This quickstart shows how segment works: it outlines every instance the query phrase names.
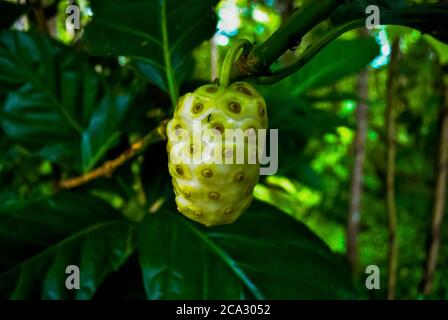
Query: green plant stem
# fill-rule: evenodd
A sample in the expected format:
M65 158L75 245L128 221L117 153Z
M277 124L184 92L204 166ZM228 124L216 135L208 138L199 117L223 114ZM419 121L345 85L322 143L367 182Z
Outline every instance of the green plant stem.
M247 39L241 39L236 41L236 42L228 51L226 55L223 63L219 81L221 86L226 87L230 84L230 76L235 59L240 50L243 49L243 53L247 52L251 49L252 45Z
M253 48L249 55L245 56L241 56L235 64L231 78L236 80L251 75L265 75L269 73L269 67L284 53L289 49L298 45L305 34L309 32L312 28L322 21L326 20L331 14L340 4L340 0L321 0L318 4L312 0L308 0L300 9L296 10L286 22L278 29L263 43Z
M268 76L261 76L254 78L254 82L261 84L270 84L275 83L293 74L299 70L311 60L318 53L326 46L341 35L348 31L358 27L362 25L362 20L356 20L343 25L330 31L322 38L317 42L309 47L293 62L289 65L275 72Z

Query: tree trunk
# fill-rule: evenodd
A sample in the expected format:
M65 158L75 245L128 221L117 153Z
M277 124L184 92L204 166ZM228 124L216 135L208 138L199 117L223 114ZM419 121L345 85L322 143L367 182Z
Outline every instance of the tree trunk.
M445 208L446 187L448 152L448 85L442 77L442 86L443 104L440 113L440 126L439 141L436 178L434 200L432 221L431 228L431 239L426 261L427 264L424 279L423 292L426 296L431 293L433 279L436 268L441 238L440 232Z
M396 236L396 227L397 223L395 197L395 169L396 147L395 143L396 127L395 121L396 117L396 113L398 76L398 62L400 53L399 40L397 37L393 42L391 55L388 72L386 103L386 129L387 149L386 156L387 160L386 175L386 206L388 219L389 239L388 270L388 282L387 299L391 300L395 299L396 285L396 277L398 258L398 248Z
M358 268L358 254L357 241L361 216L361 199L362 191L363 169L365 154L365 143L368 124L368 106L366 102L368 98L368 71L364 70L359 74L357 84L357 91L360 102L358 102L356 120L357 126L354 143L354 153L355 151L351 185L351 193L348 218L347 221L347 256L354 272L356 272ZM360 34L360 36L367 36L367 31L363 28Z

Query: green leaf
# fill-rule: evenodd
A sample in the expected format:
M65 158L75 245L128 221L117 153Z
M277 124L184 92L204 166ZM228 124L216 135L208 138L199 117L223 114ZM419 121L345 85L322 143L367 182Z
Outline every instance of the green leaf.
M344 24L349 21L359 20L358 27L364 27L367 16L365 10L368 5L378 5L380 12L380 21L381 25L398 25L407 26L429 34L443 42L448 42L448 25L446 22L448 18L448 3L420 4L408 4L404 1L388 0L350 0L343 3L335 12L330 20L336 25Z
M218 0L186 0L181 2L170 0L153 1L149 0L117 0L112 2L105 0L96 0L91 3L94 15L92 21L87 27L83 40L87 48L91 53L101 55L122 55L135 58L138 67L149 81L170 94L173 105L177 98L182 70L185 66L185 62L192 50L202 42L212 36L216 28L216 17L212 9Z
M351 40L336 40L323 49L308 63L302 68L291 76L275 84L268 87L263 87L262 90L266 95L283 95L291 98L299 96L312 89L330 85L347 76L357 73L366 67L379 53L379 47L373 38L359 38Z
M93 296L98 287L109 273L119 268L131 253L130 239L132 227L121 215L104 202L85 194L63 193L56 196L24 204L11 205L0 211L0 297L18 299L40 298L45 299L88 299ZM80 270L80 290L67 290L65 283L67 276L65 268L70 265L77 265Z
M77 89L82 85L84 78L75 70L79 67L75 56L67 52L62 46L58 46L50 39L39 33L30 34L18 32L3 31L0 35L0 85L16 89L7 95L3 108L3 129L7 134L23 140L35 140L39 138L46 139L59 137L69 138L82 131L82 123L75 113L77 105L76 100Z
M432 37L428 36L425 36L425 40L432 46L437 53L439 58L440 64L444 65L448 63L448 44L440 42Z
M255 201L249 209L235 224L210 228L204 227L187 219L173 209L165 208L153 215L146 217L139 230L140 261L148 299L242 299L246 298L267 299L316 299L349 298L354 296L350 275L338 262L326 245L302 224L270 206Z
M337 128L341 126L349 127L350 123L335 112L314 107L311 100L302 96L297 98L292 93L293 88L288 92L271 90L264 91L264 86L262 92L268 106L282 106L269 114L270 127L279 129L278 153L279 153L277 174L296 179L301 183L317 189L321 189L321 177L312 169L311 164L313 155L310 155L308 147L310 141L314 139L318 141L323 139L324 136L329 133L335 133ZM268 145L267 150L270 150Z
M327 133L335 132L337 126L350 126L347 122L335 113L311 107L312 101L304 97L313 89L323 87L333 84L345 77L354 74L364 69L367 65L378 54L379 48L373 38L359 38L351 40L336 40L323 49L308 63L301 69L290 76L273 85L267 86L260 86L260 92L265 98L268 106L282 106L270 114L270 127L280 128L280 135L290 139L279 139L279 154L284 155L279 158L279 169L278 174L297 179L301 183L317 189L322 188L320 178L308 164L312 161L304 153L311 138L320 139Z
M2 0L1 2L0 0L0 30L9 28L14 22L14 21L22 15L29 11L29 7L22 5L20 5Z
M94 166L113 145L119 135L120 127L132 101L134 93L132 89L123 94L104 85L84 56L76 54L69 48L39 33L26 33L5 31L0 34L0 86L9 89L4 102L0 109L0 126L8 137L36 150L36 154L54 162L64 165L69 164L79 171L79 168L88 169Z
M93 113L88 126L83 132L81 146L83 171L89 171L107 151L116 145L120 134L117 130L121 125L131 104L131 96L127 95L116 96L106 95L100 103L96 111Z

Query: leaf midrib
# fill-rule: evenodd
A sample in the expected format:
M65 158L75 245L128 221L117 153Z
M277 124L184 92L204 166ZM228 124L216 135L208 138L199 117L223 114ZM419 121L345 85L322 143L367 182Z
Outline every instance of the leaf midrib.
M33 74L29 72L27 67L24 65L20 59L16 59L16 57L8 50L7 52L19 68L37 89L41 89L42 92L47 95L50 100L59 110L73 128L80 134L82 133L82 128L80 124L74 119L66 109L64 105L60 103L48 89L48 88L39 81Z
M244 272L244 271L237 266L233 262L234 260L230 258L227 252L220 248L217 244L207 237L199 230L194 226L178 215L172 215L177 219L183 224L187 226L187 228L201 240L205 243L207 247L219 257L220 257L229 268L240 280L248 289L252 293L256 299L261 300L266 299L259 289L252 282Z
M162 33L163 53L165 65L166 81L167 79L169 94L171 99L172 109L176 105L177 99L177 89L175 81L175 76L173 71L171 58L171 54L169 46L168 32L167 23L166 4L166 0L162 0L161 9L161 27Z
M85 235L98 230L106 227L110 225L118 224L129 225L126 221L122 220L115 219L115 220L108 221L95 224L87 227L79 231L48 247L44 250L33 256L19 263L15 266L5 271L0 274L0 279L15 271L25 266L26 265L31 263L44 257L48 254L51 254L52 250L57 250L67 244Z
M101 18L97 16L95 18L98 23L101 23L110 28L113 29L127 33L131 34L136 35L143 38L144 39L152 42L158 46L163 47L163 44L157 38L153 37L146 33L138 31L137 29L132 29L116 24L111 23L107 20Z

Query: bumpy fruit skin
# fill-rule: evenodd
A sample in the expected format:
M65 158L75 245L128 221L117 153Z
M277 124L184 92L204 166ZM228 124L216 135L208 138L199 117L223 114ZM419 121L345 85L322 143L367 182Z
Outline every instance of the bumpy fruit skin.
M227 156L235 160L236 148L235 144L230 149L225 143L225 129L266 129L268 121L266 106L264 99L252 86L244 82L236 82L226 88L213 84L201 86L192 93L187 93L179 99L173 117L167 125L169 168L176 197L177 208L183 214L191 219L207 226L233 223L251 204L253 197L253 190L259 178L259 166L258 161L250 163L246 159L243 164L231 163L224 163ZM184 142L173 139L174 135L179 135L183 128L193 137L193 124L196 119L200 121L202 131L209 129L214 129L222 133L221 145L215 145L216 149L221 148L223 163L206 163L206 148L217 142L210 139L202 139L202 148L197 148L193 143L193 138ZM200 161L195 165L181 158L187 156L199 156ZM173 147L184 150L179 156L176 152L176 162L170 156ZM244 146L247 158L247 139Z

